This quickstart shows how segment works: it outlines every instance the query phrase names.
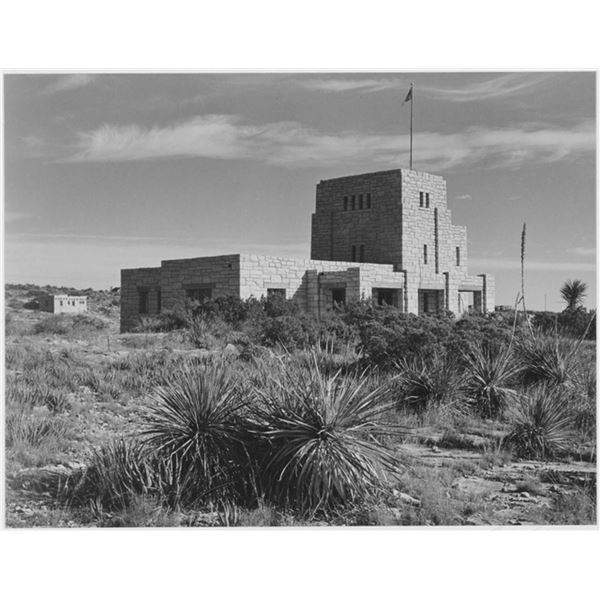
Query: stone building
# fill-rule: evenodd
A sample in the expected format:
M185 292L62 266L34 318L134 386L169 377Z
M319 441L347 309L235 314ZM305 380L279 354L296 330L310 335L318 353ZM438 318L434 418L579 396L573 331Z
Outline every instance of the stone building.
M87 311L87 296L81 296L59 295L46 294L38 298L39 306L40 310L56 314L67 313L71 314L85 312Z
M467 247L466 228L452 224L447 202L445 180L439 176L407 169L398 169L320 181L317 186L315 211L312 218L311 259L307 260L238 254L162 261L160 267L121 270L121 329L126 332L138 323L140 316L157 314L164 310L172 310L189 299L201 301L227 295L243 298L267 296L273 294L293 299L317 317L337 303L367 299L396 306L407 313L424 314L446 309L458 315L467 311L486 312L494 309L494 278L488 274L469 275L467 269Z

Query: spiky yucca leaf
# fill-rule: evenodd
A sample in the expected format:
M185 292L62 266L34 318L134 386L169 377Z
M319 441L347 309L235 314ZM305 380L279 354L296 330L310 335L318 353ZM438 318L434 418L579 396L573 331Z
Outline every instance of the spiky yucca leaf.
M225 364L213 364L195 368L183 367L168 384L157 389L155 393L158 404L150 409L145 432L147 444L161 457L177 460L180 469L196 479L198 487L204 486L205 490L220 490L235 485L241 466L238 461L245 453L242 437L245 428L241 425L242 412L247 403L242 399L231 369Z
M467 374L466 391L468 398L473 401L479 413L486 418L493 418L498 416L506 407L509 401L516 394L512 386L521 368L515 359L510 346L490 345L486 346L476 345L466 355L464 359Z
M265 494L273 501L311 511L359 500L382 486L389 474L399 470L400 462L377 437L397 433L396 429L383 423L381 416L394 405L385 386L368 389L368 380L364 374L356 377L341 377L339 372L332 377L323 376L316 361L311 364L287 364L265 385L253 387L256 400L254 420L256 433L270 444L263 457L263 482Z
M564 391L559 388L542 385L531 389L522 397L512 414L513 425L509 434L504 438L503 445L513 450L517 456L541 459L545 460L553 457L558 452L566 449L573 436L571 429L572 421Z

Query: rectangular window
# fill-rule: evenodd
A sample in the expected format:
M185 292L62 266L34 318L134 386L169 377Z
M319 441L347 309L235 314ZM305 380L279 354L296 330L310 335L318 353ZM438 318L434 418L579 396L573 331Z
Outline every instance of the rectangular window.
M364 262L364 253L365 255L364 249L364 245L361 244L359 247L359 262Z
M456 266L460 266L460 247L456 247Z
M351 210L355 210L356 206L356 196L354 195L352 195L351 200Z
M157 314L161 314L162 302L162 292L160 288L156 290L156 296L157 306L156 310Z
M356 262L356 247L357 246L353 245L351 247L351 260L352 262Z
M267 298L273 298L277 297L280 298L284 300L286 299L286 289L284 288L267 288Z
M346 211L348 210L348 196L345 196L343 200L343 210Z
M358 198L359 203L358 205L359 209L363 210L363 194L360 194Z
M366 198L367 209L371 209L371 194L369 193L367 193Z
M60 300L59 302L60 306L63 306L63 300Z
M345 288L334 288L331 290L332 296L332 304L335 308L336 304L340 306L345 304L346 300L346 292Z
M430 204L430 195L431 194L427 193L425 195L425 204L426 208L429 208Z
M148 295L149 297L148 291L144 291L140 290L138 293L139 295L138 310L139 314L148 314L149 310L148 301Z
M423 248L423 256L424 264L428 264L428 249L427 245L424 245Z
M205 287L200 287L196 288L188 288L186 291L186 296L189 300L194 301L201 303L205 302L211 299L212 295L212 289Z
M424 206L424 194L423 192L419 192L419 206L422 207Z

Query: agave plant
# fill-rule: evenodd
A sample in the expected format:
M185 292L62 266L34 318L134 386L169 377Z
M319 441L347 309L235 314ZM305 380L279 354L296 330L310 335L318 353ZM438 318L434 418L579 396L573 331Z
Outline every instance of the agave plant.
M266 497L275 503L294 506L306 511L326 509L360 500L384 485L390 475L399 471L401 462L380 440L381 436L397 434L397 428L383 423L383 416L393 405L386 385L369 388L366 374L350 377L342 377L340 372L329 378L321 372L316 359L311 363L287 363L264 385L254 386L254 430L257 436L267 442L262 459L263 489Z
M165 386L157 388L155 393L157 405L149 409L145 433L147 445L159 456L168 461L172 461L181 477L193 483L198 494L220 497L234 492L244 478L244 459L246 452L243 438L245 430L242 414L246 404L240 393L232 371L226 364L218 363L194 368L187 366L181 369Z
M559 388L542 385L531 389L521 398L512 415L513 425L511 431L503 440L503 445L511 450L520 457L536 458L546 460L555 456L557 452L566 449L573 436L571 428L572 420L564 390Z
M520 366L515 359L509 345L491 345L485 346L475 345L464 358L467 373L466 390L467 397L474 402L477 410L484 418L494 418L501 414L515 393L512 387L515 379L520 371Z

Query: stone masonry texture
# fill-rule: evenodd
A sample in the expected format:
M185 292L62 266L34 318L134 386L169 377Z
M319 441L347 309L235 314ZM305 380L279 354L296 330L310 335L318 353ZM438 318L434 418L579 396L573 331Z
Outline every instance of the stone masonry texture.
M175 309L196 294L203 298L225 296L260 298L271 293L283 294L317 317L332 306L335 299L343 297L346 302L362 299L391 302L406 312L421 313L444 309L459 314L469 309L484 312L494 309L495 278L488 274L469 275L467 269L467 247L466 228L452 224L447 202L445 180L440 176L404 169L397 169L321 181L317 186L315 211L312 216L311 258L306 260L241 254L162 261L160 267L121 270L121 330L128 331L135 327L142 316Z

